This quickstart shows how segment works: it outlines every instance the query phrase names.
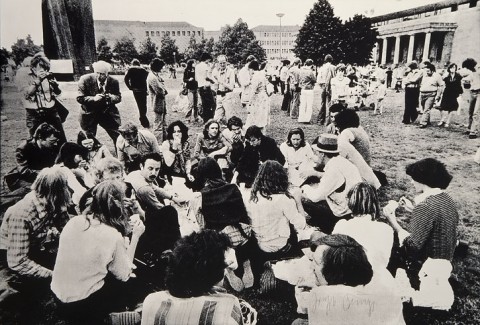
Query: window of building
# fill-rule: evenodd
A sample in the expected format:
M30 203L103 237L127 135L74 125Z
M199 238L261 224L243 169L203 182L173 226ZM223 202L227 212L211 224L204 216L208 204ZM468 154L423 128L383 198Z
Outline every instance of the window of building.
M158 31L156 31L156 36L160 36L160 32Z
M169 36L170 34L170 32L168 31L166 31L166 35Z
M459 5L455 4L451 6L451 12L454 12L458 10L458 6Z
M185 36L186 35L185 31L182 31L182 36Z
M146 36L149 37L149 31L146 31Z
M150 33L151 36L154 36L155 34L154 30L153 32L152 30Z
M469 8L472 8L477 6L477 0L471 0L469 4Z
M187 36L190 36L191 34L191 32L189 31L187 31Z
M166 35L165 34L165 31L162 31L162 36Z
M201 31L198 31L198 36L201 36Z
M172 36L176 36L176 32L174 31L172 31Z

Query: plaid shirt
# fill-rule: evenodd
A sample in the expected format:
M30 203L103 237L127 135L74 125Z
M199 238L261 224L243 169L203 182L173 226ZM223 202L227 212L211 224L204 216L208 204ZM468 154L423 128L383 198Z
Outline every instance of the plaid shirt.
M32 259L32 254L39 252L48 250L51 243L56 239L58 239L59 233L53 224L54 218L47 214L44 203L37 197L36 193L32 191L26 195L23 199L6 211L0 230L0 249L5 249L7 252L7 260L9 268L22 275L44 278L51 276L52 271L42 266Z

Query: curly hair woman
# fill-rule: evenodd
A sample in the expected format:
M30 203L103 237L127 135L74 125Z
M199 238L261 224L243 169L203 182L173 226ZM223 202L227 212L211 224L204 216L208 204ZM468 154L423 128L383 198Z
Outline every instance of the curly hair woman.
M170 124L167 129L167 139L162 143L161 147L166 167L166 172L167 176L175 176L185 178L190 181L193 181L194 179L191 173L190 145L188 141L188 127L181 121L177 120Z
M177 324L194 325L207 323L215 325L233 324L243 324L239 300L233 295L226 293L224 289L218 286L224 277L226 268L236 268L237 263L230 241L226 235L212 230L204 230L184 237L177 242L170 257L166 280L167 290L151 294L144 300L142 316L142 324L147 325L157 324L159 314L163 325Z

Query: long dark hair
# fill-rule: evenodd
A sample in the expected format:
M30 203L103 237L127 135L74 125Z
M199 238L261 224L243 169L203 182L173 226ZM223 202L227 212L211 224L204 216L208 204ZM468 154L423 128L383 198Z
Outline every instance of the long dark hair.
M204 126L203 133L205 139L216 139L220 137L221 135L220 126L219 122L213 119L209 119L205 124ZM216 138L211 138L208 132L209 127L215 123L218 125L218 133Z
M251 195L250 200L257 203L258 199L257 193L266 198L271 200L271 195L276 194L286 194L288 197L288 190L289 184L288 179L288 175L282 165L276 161L272 160L268 160L260 166L259 170L252 187Z
M188 128L182 121L178 120L173 122L168 126L167 131L167 138L168 140L172 140L173 139L174 127L177 126L179 127L182 135L181 140L182 144L186 142L188 139Z
M205 157L200 160L198 164L197 171L197 179L199 184L203 187L208 183L213 186L222 185L226 184L226 182L223 178L221 169L215 159L209 157Z
M300 147L304 147L306 145L305 142L305 138L304 131L300 128L295 128L290 130L287 136L287 142L286 142L288 146L293 147L292 142L291 144L291 139L293 135L300 135L301 138Z

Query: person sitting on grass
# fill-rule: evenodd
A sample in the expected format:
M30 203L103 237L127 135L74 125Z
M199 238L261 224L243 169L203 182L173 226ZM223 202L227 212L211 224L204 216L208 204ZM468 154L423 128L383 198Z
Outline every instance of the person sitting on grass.
M121 282L127 282L133 275L133 260L137 244L145 228L139 217L126 215L123 205L125 186L119 181L104 181L95 187L93 194L93 201L87 214L74 217L69 221L61 233L58 253L52 277L51 289L60 302L59 307L62 312L75 319L83 319L88 323L94 324L102 320L108 313L116 311L124 311L132 292ZM131 239L128 244L125 237L131 233Z
M112 157L111 153L105 145L104 145L94 136L90 132L81 130L78 134L77 139L77 144L82 146L88 150L88 155L86 161L88 165L90 171L92 171L100 160L106 157Z
M457 243L457 228L459 220L459 215L455 203L445 190L450 183L452 176L448 172L444 164L434 158L426 158L407 166L406 172L411 178L417 194L414 204L404 197L401 198L399 203L393 201L386 206L383 211L393 229L398 235L401 249L396 256L391 257L397 261L409 261L405 265L400 262L399 266L406 269L407 274L414 289L419 289L419 272L422 266L427 259L445 260L451 263ZM412 215L407 232L397 221L395 214L399 204ZM435 277L435 272L430 275Z
M343 105L338 103L335 103L330 107L329 112L329 118L330 122L326 127L325 132L328 133L338 135L339 133L336 123L335 118L338 114L340 112L346 109L347 108Z
M317 285L312 288L305 286L296 286L296 295L298 306L297 311L308 314L308 319L298 319L291 325L322 324L389 324L404 325L402 300L393 286L388 286L377 278L374 273L364 248L359 243L349 236L340 234L334 234L317 238L312 248L313 252L312 263Z
M226 292L221 286L226 269L235 269L237 265L235 254L228 237L224 234L211 230L204 230L200 232L195 232L181 239L176 243L169 261L166 282L167 290L150 294L146 298L143 304L142 317L142 325L152 325L157 324L159 320L166 325L182 324L187 325L196 325L208 323L215 325L239 325L243 324L241 305L238 298Z
M32 186L32 191L21 200L7 210L4 216L0 229L0 241L1 269L7 269L9 276L6 280L12 288L21 292L26 292L36 296L41 292L45 293L51 280L52 272L58 247L58 239L61 232L68 219L67 207L71 201L71 197L64 168L55 166L45 168L39 173Z

